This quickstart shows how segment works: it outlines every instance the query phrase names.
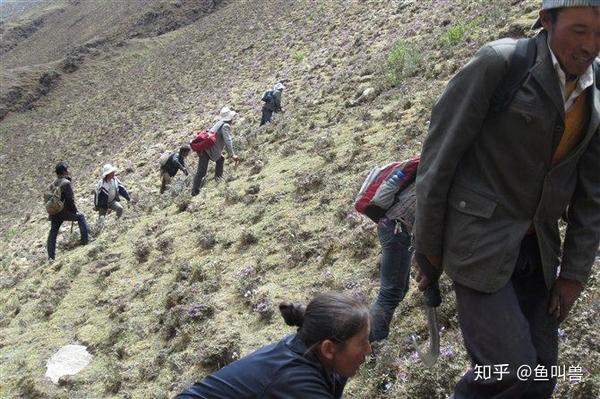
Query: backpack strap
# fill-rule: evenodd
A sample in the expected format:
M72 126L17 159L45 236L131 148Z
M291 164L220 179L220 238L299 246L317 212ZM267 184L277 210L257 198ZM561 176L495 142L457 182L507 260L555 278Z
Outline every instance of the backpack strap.
M515 95L529 75L531 69L535 62L537 54L537 46L535 38L522 38L517 41L515 50L510 57L508 69L506 74L496 89L491 99L490 110L495 113L503 112L508 107Z
M56 187L60 187L62 191L62 187L66 184L69 183L69 180L63 177L61 177L54 182L54 186Z
M209 129L209 132L215 133L216 134L220 132L223 126L226 122L221 120L218 122ZM219 126L215 129L217 130L212 130L216 127L214 126Z

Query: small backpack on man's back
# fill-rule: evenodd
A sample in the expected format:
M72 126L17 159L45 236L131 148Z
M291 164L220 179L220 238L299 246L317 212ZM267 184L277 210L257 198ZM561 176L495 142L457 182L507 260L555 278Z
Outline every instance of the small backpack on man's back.
M173 153L169 152L163 152L159 158L159 164L161 168L165 167L170 158Z
M55 215L61 212L64 208L64 202L62 199L62 186L64 183L64 179L51 183L48 188L43 197L45 205L46 210L49 216Z
M212 147L216 144L217 138L217 133L209 130L205 130L203 131L197 132L195 137L191 140L190 145L191 149L196 152L199 153Z
M420 158L414 158L409 160L401 162L394 162L379 168L380 167L373 168L364 181L354 203L356 211L367 216L376 223L385 216L387 212L395 202L399 194L415 180L418 166Z
M264 103L269 104L273 102L274 100L274 94L272 90L269 90L264 93L262 99L261 97L261 101L266 102Z

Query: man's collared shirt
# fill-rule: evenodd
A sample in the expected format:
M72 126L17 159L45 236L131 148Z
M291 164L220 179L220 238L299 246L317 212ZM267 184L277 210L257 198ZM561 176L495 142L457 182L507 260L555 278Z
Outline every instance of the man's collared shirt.
M574 89L567 98L567 90L566 75L561 66L558 60L550 47L548 42L548 47L550 52L554 68L559 79L559 84L563 95L563 99L565 106L565 112L569 110L579 95L594 83L594 78L592 65L590 65L583 75L578 78L577 83Z

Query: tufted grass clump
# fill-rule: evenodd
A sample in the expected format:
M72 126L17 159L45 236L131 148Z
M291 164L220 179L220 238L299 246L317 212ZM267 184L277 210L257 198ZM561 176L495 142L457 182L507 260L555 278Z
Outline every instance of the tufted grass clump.
M412 45L399 39L391 50L386 58L385 67L385 74L389 83L393 86L397 86L407 77L413 76L418 72L422 65L423 60L422 55L417 48Z
M141 239L135 243L134 252L134 254L139 263L143 263L147 261L152 250L152 247L149 241L144 239Z
M476 28L480 25L479 19L475 19L471 21L460 21L456 23L449 27L442 38L442 42L448 45L456 45L463 42L469 32Z

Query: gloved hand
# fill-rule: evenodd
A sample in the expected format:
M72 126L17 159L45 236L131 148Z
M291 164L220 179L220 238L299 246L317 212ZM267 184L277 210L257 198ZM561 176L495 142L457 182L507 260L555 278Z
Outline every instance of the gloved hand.
M189 175L189 171L186 169L184 169L183 172L185 176L188 176Z

